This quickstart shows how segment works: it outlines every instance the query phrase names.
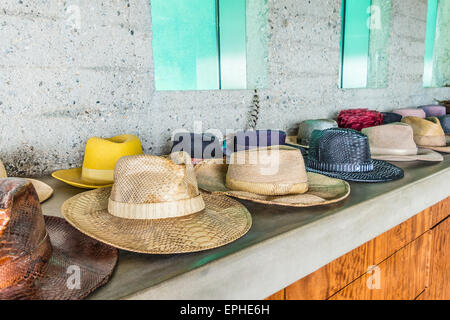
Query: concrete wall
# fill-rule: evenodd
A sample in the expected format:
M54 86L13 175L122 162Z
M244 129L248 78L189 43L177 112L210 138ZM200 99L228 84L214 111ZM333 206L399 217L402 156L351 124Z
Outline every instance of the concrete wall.
M5 163L10 175L41 175L56 169L81 165L85 141L92 135L110 136L126 132L138 134L142 141L146 152L160 154L168 151L171 130L179 128L193 129L194 121L202 121L203 129L213 128L228 129L246 127L253 91L154 92L151 42L152 36L150 5L148 0L2 0L0 4L0 127L0 156ZM320 117L333 117L342 108L368 107L382 110L431 103L434 98L442 99L450 96L450 88L426 89L422 87L423 63L427 0L393 0L391 36L389 52L389 84L387 89L338 90L340 23L340 0L269 0L270 45L269 52L269 88L260 91L261 109L259 128L292 129L301 120Z

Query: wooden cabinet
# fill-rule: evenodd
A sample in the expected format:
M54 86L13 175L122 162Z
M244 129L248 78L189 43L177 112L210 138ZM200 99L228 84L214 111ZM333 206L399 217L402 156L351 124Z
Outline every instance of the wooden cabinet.
M268 298L274 300L309 300L338 299L427 299L450 299L450 221L448 217L450 213L450 198L447 199L427 209L405 222L343 256Z

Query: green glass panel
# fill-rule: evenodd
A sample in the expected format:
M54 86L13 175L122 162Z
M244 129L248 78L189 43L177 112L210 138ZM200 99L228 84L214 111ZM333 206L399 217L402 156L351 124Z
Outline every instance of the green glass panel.
M155 84L156 90L204 90L219 89L219 65L217 35L217 13L216 0L151 0L153 39L152 43L153 49Z
M424 69L424 74L423 79L424 83L424 87L441 87L450 86L450 35L450 0L428 0L427 23L427 27L425 48Z
M218 0L219 6L219 24L220 62L221 84L221 89L247 89L246 42L246 0Z
M342 88L363 88L367 87L367 81L369 46L369 38L370 34L368 26L368 8L370 8L371 0L345 0L343 16L343 28L344 28L342 48L342 63L341 84Z

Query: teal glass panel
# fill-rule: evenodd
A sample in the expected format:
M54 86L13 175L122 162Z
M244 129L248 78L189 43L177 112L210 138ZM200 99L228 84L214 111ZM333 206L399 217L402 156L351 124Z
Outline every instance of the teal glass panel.
M428 0L427 23L424 63L424 75L423 77L424 87L446 87L450 86L450 4L450 0Z
M425 45L424 68L423 82L425 87L431 87L432 83L433 63L434 49L436 29L437 10L438 4L438 0L428 0L427 18L426 37Z
M342 53L342 63L341 84L342 88L367 88L368 53L369 49L369 29L367 25L368 17L367 11L371 4L371 0L345 0L343 16L343 26L344 30L343 34Z
M220 59L221 89L247 89L247 84L246 45L247 47L246 36L246 0L218 0L219 6L219 26Z
M343 0L342 5L341 64L341 88L380 88L387 87L389 63L388 51L390 34L391 12L392 5L391 0Z
M155 82L155 90L206 90L219 89L219 65L217 33L217 0L151 0L153 39L152 43L153 51Z

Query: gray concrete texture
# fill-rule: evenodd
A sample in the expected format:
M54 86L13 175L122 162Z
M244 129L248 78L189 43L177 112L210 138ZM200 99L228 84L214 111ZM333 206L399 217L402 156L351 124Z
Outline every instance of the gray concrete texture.
M253 95L253 90L170 92L155 92L153 80L151 6L148 0L2 0L0 4L0 117L0 155L10 175L24 175L39 176L60 168L81 166L85 141L92 136L112 136L123 133L133 133L140 137L146 152L156 154L168 153L171 133L174 129L185 128L192 131L195 121L202 121L203 128L236 129L246 127ZM268 88L259 91L261 110L258 127L291 130L302 120L313 118L334 117L340 109L366 107L382 111L391 109L432 103L434 99L450 98L450 88L423 89L422 82L427 0L393 0L392 8L388 87L384 89L367 89L343 90L338 88L340 60L340 15L341 1L323 0L269 0L269 65Z

